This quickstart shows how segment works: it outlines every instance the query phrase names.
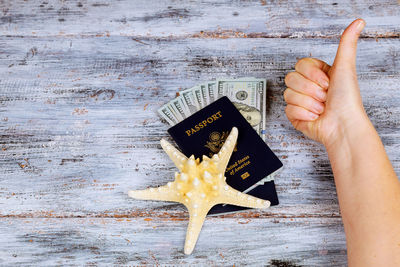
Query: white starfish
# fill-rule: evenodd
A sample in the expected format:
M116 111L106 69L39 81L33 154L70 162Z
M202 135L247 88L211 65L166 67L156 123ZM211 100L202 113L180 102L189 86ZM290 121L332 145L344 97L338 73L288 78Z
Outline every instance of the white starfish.
M215 205L220 204L229 204L252 208L269 208L270 202L240 192L231 187L226 183L224 174L231 155L235 146L238 135L238 129L234 127L225 142L219 153L214 155L211 159L204 155L201 164L199 159L195 159L193 154L189 159L164 139L161 140L161 146L181 172L175 172L175 180L157 188L151 188L143 190L137 190L129 191L129 196L136 199L155 200L170 201L182 203L186 206L189 212L189 224L187 229L186 238L184 249L184 254L191 254L197 241L199 234L208 211Z

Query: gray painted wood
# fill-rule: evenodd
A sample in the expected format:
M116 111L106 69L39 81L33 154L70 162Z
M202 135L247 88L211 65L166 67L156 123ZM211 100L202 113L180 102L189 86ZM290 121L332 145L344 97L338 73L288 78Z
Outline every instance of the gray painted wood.
M238 266L248 265L253 266L302 266L307 265L316 266L326 266L328 257L331 266L345 266L345 236L337 234L342 231L339 219L316 218L278 219L258 219L252 218L222 219L213 217L206 220L193 254L188 256L182 254L182 249L187 221L167 218L160 219L144 218L120 218L116 219L106 218L70 218L66 219L56 218L45 219L41 218L29 218L19 219L4 218L0 220L0 231L5 231L0 242L0 264L19 265L92 265L138 265L163 266L167 265Z
M399 5L392 1L378 3L367 1L349 4L345 1L327 2L318 1L287 3L244 1L181 2L171 1L96 1L50 1L36 2L15 1L0 4L3 14L0 27L0 265L33 263L37 265L168 264L306 266L346 265L345 241L329 162L322 146L305 138L292 128L284 115L283 78L299 58L309 56L317 57L332 63L341 29L355 17L364 17L368 25L359 44L358 67L362 96L367 111L382 138L395 170L400 173L399 133L400 115L398 87L400 76ZM266 211L252 211L209 218L192 256L183 256L183 245L187 214L183 207L172 203L149 201L137 201L127 198L127 190L164 184L172 178L175 167L160 148L159 139L167 136L167 125L161 122L156 113L158 107L173 97L181 90L215 77L263 76L268 79L267 142L284 163L284 169L275 177L281 204Z
M79 0L65 1L50 0L27 3L23 0L5 1L0 4L3 15L0 29L3 34L11 35L54 36L84 36L99 37L112 35L142 38L186 38L191 36L203 38L250 37L289 37L296 38L337 36L351 20L360 17L367 19L368 27L364 32L364 36L374 37L399 37L400 12L398 2L389 0L374 1L368 0L355 1L349 2L345 0L325 1L321 0L307 1L268 1L260 0L238 1L215 0L207 1L178 1L164 0L150 1L146 0L96 1Z

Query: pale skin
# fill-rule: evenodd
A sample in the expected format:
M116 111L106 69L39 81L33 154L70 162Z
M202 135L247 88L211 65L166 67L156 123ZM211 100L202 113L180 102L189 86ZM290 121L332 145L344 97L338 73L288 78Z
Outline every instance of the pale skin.
M357 40L365 25L364 20L359 19L352 22L343 33L339 45L335 59L331 66L320 60L312 58L305 58L298 61L295 66L295 71L287 74L285 81L287 88L284 93L284 98L287 103L285 112L289 120L295 128L310 138L323 144L327 151L334 176L340 208L346 236L349 266L400 266L400 183L389 160L379 136L364 110L359 89L355 64L356 60Z

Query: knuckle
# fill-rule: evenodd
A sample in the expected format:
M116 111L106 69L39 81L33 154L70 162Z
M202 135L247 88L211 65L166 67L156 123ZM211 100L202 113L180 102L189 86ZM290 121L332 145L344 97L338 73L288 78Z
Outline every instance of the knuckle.
M314 95L316 90L317 90L316 86L313 83L313 82L305 80L299 86L303 93L305 93L307 95Z
M295 72L289 72L285 77L285 81L286 85L291 82L295 74Z
M286 74L286 75L284 79L285 84L288 85L289 77L290 73Z
M306 93L310 92L310 86L308 82L306 81L304 81L298 84L299 88L302 92L308 94Z
M301 58L300 61L299 59L295 65L295 68L296 70L303 66L305 63L306 65L308 61L309 63L310 58L306 57L305 58Z
M283 92L283 94L284 99L287 103L288 99L288 94L290 94L289 90L291 89L288 88L284 90L286 91Z
M297 112L294 105L290 104L288 104L285 109L285 114L286 112L287 117L292 118L296 118L297 116Z
M311 107L312 107L312 103L309 97L301 97L303 98L299 99L299 106L303 108L308 109Z
M313 71L311 72L310 73L310 79L313 81L318 82L316 81L320 80L321 74L317 71Z
M308 97L306 101L306 107L307 109L311 109L313 108L315 104L313 99L309 97Z

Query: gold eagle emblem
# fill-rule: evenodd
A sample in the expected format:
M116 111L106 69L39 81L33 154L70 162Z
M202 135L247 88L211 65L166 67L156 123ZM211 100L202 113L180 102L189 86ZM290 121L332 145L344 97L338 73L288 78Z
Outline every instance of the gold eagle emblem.
M210 140L206 141L205 147L207 147L213 153L209 153L210 157L214 154L219 152L221 148L225 142L229 134L229 132L227 131L218 132L214 131L209 135L209 139ZM237 151L236 144L234 150L235 151Z

